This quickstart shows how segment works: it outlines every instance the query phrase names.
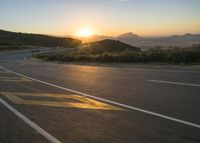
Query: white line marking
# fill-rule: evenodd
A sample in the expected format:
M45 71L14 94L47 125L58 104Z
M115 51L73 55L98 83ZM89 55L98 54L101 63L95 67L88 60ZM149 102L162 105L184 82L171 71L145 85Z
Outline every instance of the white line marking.
M172 70L168 69L157 69L143 68L126 68L124 69L131 70L138 70L145 71L160 72L167 72L182 73L191 73L200 74L200 71L199 71L195 70L197 71L185 70L180 70L182 69L178 70L176 70L170 69Z
M45 68L46 70L53 71L55 69L51 68Z
M22 77L33 80L34 81L44 84L61 89L66 91L70 91L87 97L108 103L119 106L125 108L141 112L148 114L165 119L169 120L186 125L198 128L200 128L200 125L195 123L190 122L178 119L168 116L161 114L146 110L131 106L124 104L109 100L98 97L97 97L84 93L71 89L56 85L46 82L30 77L16 72L12 71L1 66L0 67L1 68L9 72Z
M156 80L149 80L150 82L154 82L168 84L173 84L178 85L191 86L200 87L200 85L198 84L185 83L179 82L166 81Z
M44 130L37 125L33 122L30 120L25 116L21 113L16 110L16 109L11 106L6 102L2 99L0 97L0 103L2 104L8 109L21 119L27 124L43 136L52 143L61 143L61 141L60 141Z

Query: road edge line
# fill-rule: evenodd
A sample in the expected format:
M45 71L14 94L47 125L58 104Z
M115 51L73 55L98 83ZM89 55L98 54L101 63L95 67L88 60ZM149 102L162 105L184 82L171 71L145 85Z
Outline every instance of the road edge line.
M6 107L6 108L12 112L22 120L28 125L44 137L52 143L61 143L61 141L60 141L56 138L54 137L43 129L36 124L30 120L24 115L18 111L13 107L10 105L5 101L1 98L0 99L0 103Z
M148 81L158 83L169 84L180 85L187 86L191 86L200 87L200 84L198 84L187 83L179 82L169 81L155 80L150 80Z

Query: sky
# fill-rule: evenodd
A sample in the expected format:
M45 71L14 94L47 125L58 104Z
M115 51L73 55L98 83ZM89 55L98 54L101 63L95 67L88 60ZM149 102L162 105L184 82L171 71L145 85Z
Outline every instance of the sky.
M101 35L107 35L114 36L128 32L132 32L142 36L157 36L190 33L200 33L200 0L0 0L0 29L19 32L33 33L37 33L62 36L63 35L70 35L79 36L77 32L86 27L92 29L94 33Z

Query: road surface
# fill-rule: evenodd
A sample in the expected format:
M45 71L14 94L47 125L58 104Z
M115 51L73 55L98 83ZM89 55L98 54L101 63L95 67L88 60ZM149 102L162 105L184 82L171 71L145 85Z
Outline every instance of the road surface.
M32 53L29 51L22 52L1 52L0 57L0 142L5 143L70 143L200 143L200 69L191 67L173 68L166 67L158 68L149 67L147 68L121 67L107 67L85 66L43 62L26 58Z

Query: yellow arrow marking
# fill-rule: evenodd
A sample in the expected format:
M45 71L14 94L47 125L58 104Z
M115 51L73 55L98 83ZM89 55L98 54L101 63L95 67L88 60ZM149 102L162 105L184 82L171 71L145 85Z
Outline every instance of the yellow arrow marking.
M16 93L18 92L11 93L5 92L1 92L2 96L3 95L14 103L18 104L33 105L47 106L60 107L65 107L78 108L89 109L93 109L112 110L123 110L123 109L104 103L98 101L85 97L78 95L74 95L56 94L49 94L31 93ZM41 100L34 100L30 98L33 97L39 99ZM75 102L69 101L67 103L66 99L71 100L75 100ZM46 99L46 101L42 100L41 99L45 97ZM54 99L56 101L50 101L50 99ZM61 101L64 100L66 101ZM48 99L49 97L49 101ZM31 99L28 99L29 98Z

